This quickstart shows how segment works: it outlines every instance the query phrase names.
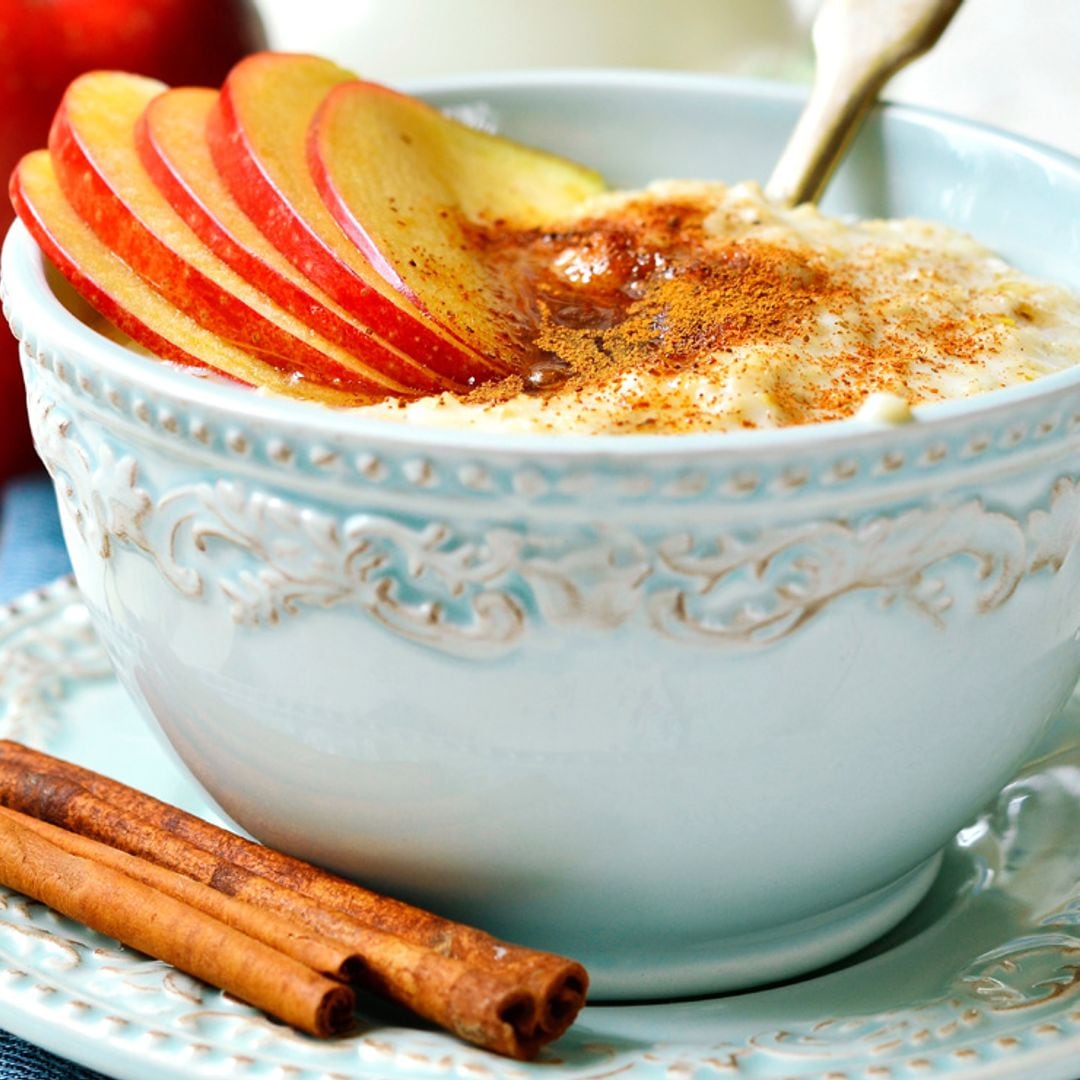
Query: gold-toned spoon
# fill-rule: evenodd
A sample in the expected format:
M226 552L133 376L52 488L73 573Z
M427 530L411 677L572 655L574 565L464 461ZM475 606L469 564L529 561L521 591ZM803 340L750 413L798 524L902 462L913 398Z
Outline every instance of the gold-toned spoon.
M825 0L813 24L812 33L817 69L810 97L766 187L766 195L777 202L788 206L818 199L869 107L890 77L935 44L963 0Z

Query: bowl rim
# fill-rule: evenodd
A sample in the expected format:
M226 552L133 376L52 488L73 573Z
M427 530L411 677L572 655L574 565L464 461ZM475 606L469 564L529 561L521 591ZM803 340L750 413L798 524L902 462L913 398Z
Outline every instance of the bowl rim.
M204 378L134 352L96 332L66 308L48 283L45 257L17 218L4 238L0 284L6 316L38 352L57 345L90 360L98 372L128 380L150 394L171 399L173 403L313 437L345 439L430 452L537 455L547 458L668 458L699 455L746 456L826 448L852 452L905 432L944 433L958 422L1001 420L1021 405L1035 405L1071 390L1080 395L1080 364L1024 384L913 408L915 422L898 426L853 418L780 428L686 434L569 434L501 431L407 424L261 393ZM577 88L622 87L705 92L792 104L804 100L808 88L798 84L740 76L620 68L600 69L557 68L458 75L402 83L407 90L422 96L544 87ZM1052 167L1075 172L1080 183L1080 158L988 124L922 106L882 101L874 110L939 131L977 132L982 138Z

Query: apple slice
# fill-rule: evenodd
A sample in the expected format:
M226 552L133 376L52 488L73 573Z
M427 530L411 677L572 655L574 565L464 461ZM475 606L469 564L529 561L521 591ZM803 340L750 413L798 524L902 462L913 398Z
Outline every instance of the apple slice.
M11 177L10 195L17 214L44 253L81 296L128 337L158 357L181 365L212 369L242 384L262 386L278 393L308 398L329 405L355 404L354 396L326 386L298 383L283 372L202 327L161 296L111 250L102 243L84 220L73 210L59 187L48 151L31 152L20 161Z
M470 127L448 117L426 103L377 84L359 81L337 85L325 98L309 132L309 163L316 185L337 222L385 279L443 325L465 335L487 356L514 355L532 336L531 326L517 315L521 302L504 270L485 262L480 238L485 229L537 229L572 217L586 199L606 190L601 176L579 164Z
M483 356L477 349L453 337L381 278L338 226L321 199L308 170L306 144L310 122L326 94L338 84L356 79L353 74L326 60L306 55L264 52L243 59L229 73L206 128L214 163L235 199L268 239L300 270L380 338L407 353L425 367L456 382L472 385L506 375L510 365Z
M436 375L393 346L381 341L295 268L264 236L232 197L213 164L205 136L208 115L216 107L217 92L209 88L186 87L165 91L149 102L136 127L136 145L143 164L154 183L187 224L212 251L244 279L257 285L291 314L368 365L403 385L425 393L468 389Z
M75 79L63 97L49 134L49 147L58 182L68 200L102 240L165 297L207 329L256 354L271 365L293 373L298 379L332 386L353 393L359 401L414 393L316 334L218 259L195 235L159 191L143 167L135 146L135 126L144 108L166 87L157 81L117 72L93 72Z

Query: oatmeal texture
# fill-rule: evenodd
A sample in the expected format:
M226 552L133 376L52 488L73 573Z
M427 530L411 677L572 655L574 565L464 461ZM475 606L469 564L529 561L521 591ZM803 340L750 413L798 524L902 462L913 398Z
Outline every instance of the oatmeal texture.
M446 394L406 402L391 400L359 411L417 424L540 433L682 433L779 427L842 419L861 413L880 422L902 422L919 405L1021 384L1080 362L1080 299L1066 289L1032 280L959 231L919 220L842 222L806 205L792 210L772 207L755 184L663 182L638 192L606 194L589 201L574 220L533 231L508 231L497 223L475 226L471 239L493 282L488 302L506 318L508 341L518 354L518 374L462 397Z

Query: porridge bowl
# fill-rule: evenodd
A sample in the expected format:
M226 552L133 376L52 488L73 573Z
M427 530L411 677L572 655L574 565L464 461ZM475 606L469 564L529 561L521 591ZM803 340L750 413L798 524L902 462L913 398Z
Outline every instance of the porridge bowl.
M228 817L260 840L501 936L576 957L588 966L597 1000L702 994L784 979L837 959L883 933L916 905L934 878L939 851L1029 756L1080 677L1080 366L1014 388L916 409L915 421L897 426L859 419L771 431L670 436L505 434L408 426L194 379L107 339L79 318L19 225L4 246L5 310L20 339L35 444L53 478L77 581L122 683L177 757ZM706 77L558 73L481 79L422 88L439 104L471 108L519 139L588 161L619 186L664 176L765 177L799 109L797 90ZM825 208L852 215L933 218L966 230L1028 272L1080 288L1080 163L979 127L918 110L884 107L873 116L833 184Z

